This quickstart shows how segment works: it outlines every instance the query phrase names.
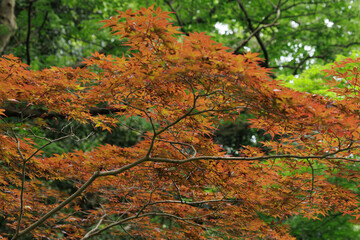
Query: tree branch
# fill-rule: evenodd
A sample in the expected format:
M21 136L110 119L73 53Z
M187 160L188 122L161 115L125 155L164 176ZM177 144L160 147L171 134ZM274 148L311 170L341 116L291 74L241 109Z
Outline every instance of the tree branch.
M296 75L298 71L301 67L303 65L307 62L305 61L315 58L319 58L321 59L325 57L325 55L313 56L307 55L306 57L301 60L299 64L297 64L294 68L293 75Z
M166 213L156 212L152 212L154 213L147 213L137 216L137 215L126 218L119 221L117 221L97 231L92 233L85 237L85 236L80 240L85 240L91 237L98 235L103 232L115 226L120 225L126 222L136 219L138 219L150 216L160 216L172 218L176 219L180 221L183 221L189 224L205 229L207 229L207 228L199 224L192 222L190 222L190 220L199 219L209 215L209 214L201 216L190 218L183 218L172 214Z
M49 218L59 211L69 203L73 201L76 198L92 184L100 175L100 171L96 171L90 178L86 183L81 186L78 190L56 207L47 213L37 221L22 231L21 231L15 236L11 239L16 239L30 232L36 228L44 222Z
M161 162L179 164L203 160L209 160L232 161L266 161L270 159L287 159L291 158L300 159L319 159L338 160L342 160L356 162L360 162L360 160L341 157L329 157L336 154L338 154L337 153L349 150L349 148L346 148L332 153L321 155L311 155L307 156L295 155L288 154L290 155L271 155L256 157L233 157L211 156L205 156L193 157L181 160L176 159L162 158L150 158L145 161L157 162ZM358 147L353 147L352 149L356 148L360 148Z
M168 4L168 5L175 15L179 26L180 26L181 31L187 36L189 36L189 33L185 30L184 25L179 15L172 5L170 1L169 0L165 0L165 3Z
M28 28L26 42L26 48L27 60L27 64L30 65L31 63L30 48L30 44L31 28L31 18L32 6L34 2L35 1L31 0L29 1L28 12Z
M243 4L241 0L238 0L238 4L240 8L243 12L248 23L248 27L251 32L250 36L246 39L235 49L234 53L237 53L242 47L246 45L251 38L255 36L259 44L264 55L265 60L264 63L264 67L268 67L269 58L267 50L259 34L262 29L270 27L277 25L277 23L276 23L280 16L280 10L281 0L280 0L275 8L276 14L277 14L273 22L269 24L264 25L260 25L255 29L253 25L252 20L249 15Z
M22 160L22 165L23 163L21 176L22 176L21 184L20 203L20 211L18 219L18 223L17 225L16 232L12 239L16 239L18 236L22 236L20 234L20 228L23 215L24 211L24 196L26 171L26 166L27 162L31 160L37 153L49 145L53 143L64 139L73 136L71 135L64 136L53 140L48 140L48 143L45 144L32 153L28 158L25 158L20 148L20 141L17 135L13 132L14 137L17 143L17 150Z
M17 222L16 232L12 239L16 239L19 234L21 224L23 216L24 210L24 194L26 171L26 161L24 156L20 148L20 141L15 132L13 132L17 145L17 150L22 160L22 166L21 179L20 206L20 210L18 218L18 224Z
M124 166L118 169L107 171L102 172L98 171L93 174L88 181L84 184L73 194L56 207L50 211L42 217L37 221L21 232L15 237L12 238L16 239L21 236L22 236L36 228L57 212L59 211L69 203L73 201L76 198L83 192L99 177L103 176L116 175L126 171L146 161L171 163L180 164L197 161L204 160L211 160L234 161L265 161L271 159L287 158L306 159L319 159L338 160L353 161L360 162L359 160L340 157L329 157L340 152L346 151L351 148L345 148L332 153L321 155L300 156L298 155L277 155L254 157L232 157L210 156L191 157L191 158L180 160L164 158L142 158L130 164ZM127 221L136 218L136 217L129 217ZM138 217L144 217L150 214L144 214ZM360 148L358 147L352 147L351 149ZM157 213L153 213L152 215L157 215ZM121 224L122 223L117 223L113 225Z

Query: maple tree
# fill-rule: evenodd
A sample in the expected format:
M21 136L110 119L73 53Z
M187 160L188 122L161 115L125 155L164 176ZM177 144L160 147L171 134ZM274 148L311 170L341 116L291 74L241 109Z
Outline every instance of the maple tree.
M354 191L330 179L342 178L358 186L359 174L357 160L360 143L358 93L360 59L345 59L327 70L330 86L337 97L331 98L292 90L268 76L270 70L260 67L258 54L235 55L203 33L192 33L184 37L169 22L169 13L151 7L136 11L128 10L103 22L117 35L127 40L128 54L122 57L108 56L95 52L91 58L83 60L87 68L62 68L54 67L40 71L33 71L11 54L0 59L1 130L0 215L8 230L0 237L17 239L29 233L35 238L47 238L86 239L102 234L129 235L134 238L179 239L237 238L246 239L262 238L291 239L285 220L295 214L315 219L332 211L359 217L358 198ZM121 116L142 118L150 124L152 130L145 133L142 140L132 147L122 147L106 144L87 152L78 150L46 157L42 152L48 145L66 138L81 140L71 126L72 120L110 133L117 126ZM250 121L253 128L264 129L273 139L263 143L263 147L239 146L239 157L228 156L211 138L220 121L231 120L245 112L251 113L256 117ZM47 125L46 119L54 116L65 117L70 124L55 130ZM36 129L55 131L64 135L54 140L36 134ZM15 104L21 109L17 121L7 116L6 108ZM52 187L51 181L66 182L75 186L72 190ZM89 196L97 198L96 206L85 209L81 202ZM31 114L34 109L44 112L40 117L33 118ZM39 145L39 139L46 143Z

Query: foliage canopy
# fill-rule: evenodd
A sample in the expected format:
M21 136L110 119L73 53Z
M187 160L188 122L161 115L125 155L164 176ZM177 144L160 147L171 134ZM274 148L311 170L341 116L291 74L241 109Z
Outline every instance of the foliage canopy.
M113 34L125 40L130 49L127 55L116 57L95 52L91 58L83 60L88 68L53 67L39 71L29 70L28 66L11 54L0 59L1 130L0 215L9 231L1 236L17 239L26 234L36 237L60 237L89 239L106 231L113 235L130 235L136 238L165 238L169 235L179 239L234 238L262 238L291 239L285 220L291 216L300 214L313 219L332 211L359 217L358 198L353 188L359 184L358 160L360 141L358 94L359 59L343 59L327 71L331 90L337 97L332 99L318 95L298 92L269 77L269 70L260 66L258 54L250 53L235 55L203 33L190 33L184 37L169 21L169 13L150 7L135 11L129 10L104 21L106 27L110 27ZM144 118L152 128L142 136L142 140L130 148L106 144L87 152L79 150L45 157L41 151L54 142L69 138L81 141L69 123L74 121L105 131L113 131L122 116ZM235 118L245 112L253 114L252 127L262 129L273 137L261 144L268 149L246 146L239 148L239 157L229 157L211 138L220 121ZM56 129L50 128L44 119L57 117L67 118L69 124ZM35 133L37 129L62 133L61 137L51 140ZM15 105L19 110L16 122L7 115L6 109ZM71 191L55 187L53 183L61 181L74 185ZM82 202L88 198L97 198L97 204L85 209ZM349 186L330 180L334 177L348 181ZM34 112L42 112L41 116L33 117ZM40 146L38 139L47 142Z

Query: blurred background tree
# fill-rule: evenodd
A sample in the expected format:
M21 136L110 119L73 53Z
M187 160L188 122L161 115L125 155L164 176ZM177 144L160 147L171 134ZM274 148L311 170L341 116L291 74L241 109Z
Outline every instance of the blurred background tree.
M95 50L112 54L119 54L125 50L104 30L97 31L102 25L99 21L108 18L118 10L133 8L147 7L154 4L164 10L173 11L174 24L180 26L180 30L185 33L192 32L205 32L213 36L214 40L222 43L240 53L249 51L260 52L264 60L263 66L274 68L276 73L282 73L295 75L314 64L322 64L333 62L338 54L348 55L360 46L359 11L359 1L327 0L281 0L277 1L257 0L186 0L182 1L168 0L138 0L134 1L120 0L114 1L86 0L17 0L15 7L15 13L18 29L13 37L3 50L3 54L11 53L26 60L27 38L30 30L29 46L31 59L33 68L41 68L53 65L73 65ZM31 23L28 29L29 18Z

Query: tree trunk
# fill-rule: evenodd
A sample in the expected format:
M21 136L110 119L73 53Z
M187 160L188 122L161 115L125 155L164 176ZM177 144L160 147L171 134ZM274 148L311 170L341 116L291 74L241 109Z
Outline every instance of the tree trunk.
M14 12L15 4L15 0L0 0L0 53L2 53L6 45L9 41L11 36L13 35L17 27L16 22L16 20Z

